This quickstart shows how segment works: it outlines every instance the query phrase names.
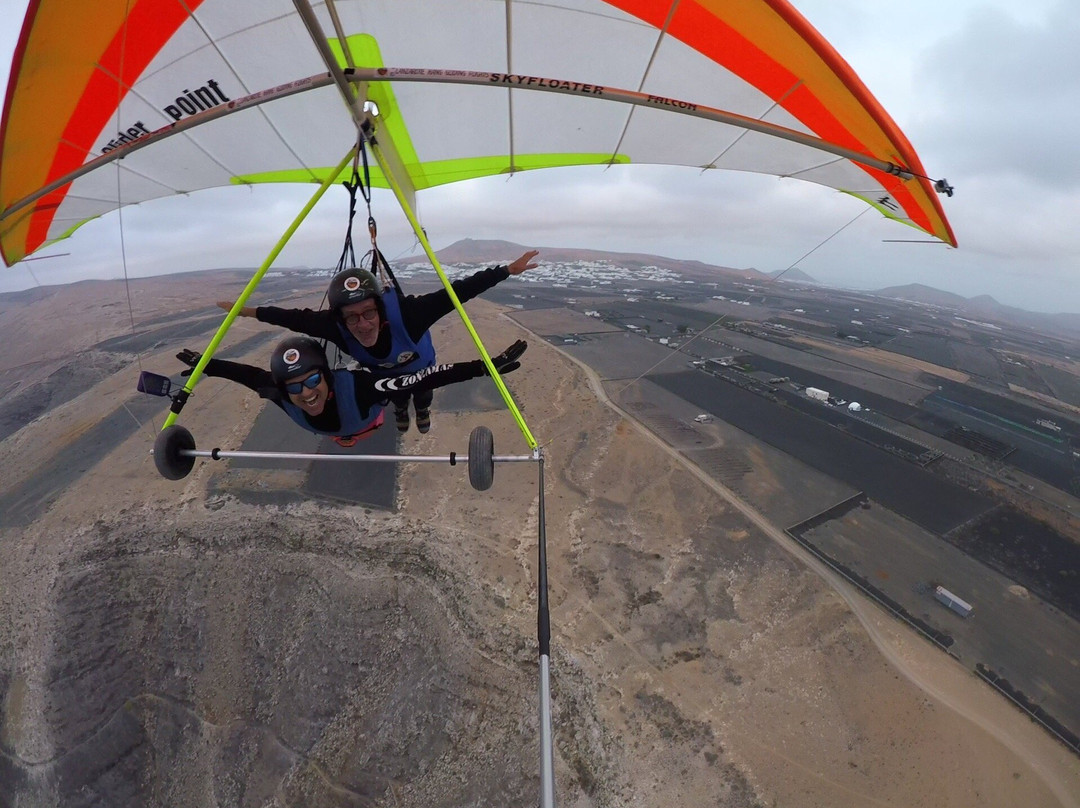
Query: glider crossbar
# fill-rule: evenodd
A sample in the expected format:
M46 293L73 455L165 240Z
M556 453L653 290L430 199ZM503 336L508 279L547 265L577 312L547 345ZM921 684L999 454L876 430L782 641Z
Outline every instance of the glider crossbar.
M176 454L182 457L221 459L244 458L280 460L328 461L345 462L426 463L448 463L452 465L468 462L470 456L454 454L442 456L402 455L355 455L351 454L335 455L312 453L249 451L244 450L230 451L217 449L207 450L180 449ZM497 455L492 457L493 462L531 462L539 460L536 455Z
M797 142L897 176L906 181L916 178L930 182L930 178L909 167L861 153L789 128L703 105L655 96L633 91L572 81L512 74L420 68L382 67L378 68L346 68L343 72L349 82L360 86L373 81L405 81L427 83L450 83L563 93L657 108L672 112L720 122ZM335 84L339 80L331 73L321 73L256 92L159 128L146 135L97 157L56 179L34 192L14 202L0 213L0 229L9 225L16 213L44 196L109 163L122 159L138 150L214 120L282 98ZM948 194L952 189L944 180L937 180L932 187L936 192Z
M174 424L179 414L200 378L205 368L227 332L268 269L313 208L353 158L357 147L353 147L333 172L324 179L319 188L285 231L236 300L192 371L184 387L177 395L163 426L164 429Z
M376 159L425 253L432 264L453 305L474 343L488 372L529 447L535 451L538 447L538 443L531 433L521 412L492 361L479 335L473 326L416 217L405 195L396 180L394 173L387 164L382 151L373 138L369 143Z
M928 181L933 179L908 167L864 153L791 128L728 111L692 102L606 86L535 76L481 71L391 67L363 68L357 67L345 71L350 81L358 83L399 81L403 82L459 84L546 92L613 101L638 106L657 108L665 111L714 121L780 138L829 153L898 177L906 182L916 178ZM933 189L940 193L946 193L944 186Z

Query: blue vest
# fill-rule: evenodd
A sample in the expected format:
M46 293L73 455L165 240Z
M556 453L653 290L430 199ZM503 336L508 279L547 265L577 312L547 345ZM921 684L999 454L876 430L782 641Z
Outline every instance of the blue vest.
M419 340L414 343L402 320L398 292L391 287L380 297L390 333L391 343L389 354L383 359L376 359L352 334L339 318L337 326L347 347L347 353L365 367L370 369L375 379L388 378L420 370L435 364L435 352L429 332L425 332Z
M356 402L355 389L355 380L352 372L345 370L331 371L334 381L333 387L334 397L327 402L327 406L336 406L340 424L339 429L331 432L317 429L308 420L304 411L289 400L287 396L280 402L286 414L301 427L313 433L336 436L349 436L357 434L372 424L382 411L382 407L374 406L370 409L367 418L362 415Z

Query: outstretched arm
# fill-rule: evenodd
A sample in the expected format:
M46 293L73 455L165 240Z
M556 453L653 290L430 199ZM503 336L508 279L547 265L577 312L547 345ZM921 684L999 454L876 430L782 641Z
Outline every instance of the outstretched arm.
M289 309L267 306L252 307L246 306L239 311L238 316L255 318L262 322L281 327L319 339L328 340L344 349L343 341L334 321L332 312L327 310ZM219 301L216 305L226 311L231 311L234 302Z
M538 255L539 250L532 250L525 253L506 267L510 275L518 275L527 270L535 268L539 265L531 260Z
M419 338L438 320L454 309L448 293L443 289L420 296L403 296L401 300L402 317L410 335L414 340ZM539 266L531 260L538 255L538 251L533 250L525 253L509 265L493 267L479 271L468 277L452 282L451 286L459 300L463 303L474 298L510 277Z
M251 318L256 316L256 308L249 306L243 306L238 313L238 316ZM224 301L218 301L216 305L227 312L231 311L236 302Z
M431 366L410 374L375 380L370 380L370 374L364 371L352 371L357 377L356 391L358 403L369 406L386 400L390 394L405 392L421 392L487 375L487 369L481 359L463 362ZM496 357L492 357L492 362L501 374L509 373L520 367L518 359L527 348L527 343L520 339ZM368 391L365 400L361 400L362 390Z
M215 359L210 359L202 372L207 376L228 379L251 389L262 397L275 399L279 397L272 375L265 369L241 363ZM197 364L201 357L200 353L185 349L176 355L180 361L192 368ZM182 372L182 377L191 374L189 370Z

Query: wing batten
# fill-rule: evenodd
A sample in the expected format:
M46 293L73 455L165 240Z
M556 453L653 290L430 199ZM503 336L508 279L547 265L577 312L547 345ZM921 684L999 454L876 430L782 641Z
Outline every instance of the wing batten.
M67 192L62 189L70 186L74 180L154 144L214 120L266 103L300 93L329 86L333 81L329 74L320 74L255 93L249 96L213 108L147 133L118 146L59 177L30 195L15 201L0 214L0 220L5 221L28 206L46 198L63 201ZM36 238L27 240L31 248L24 254L28 254L50 240L39 232L35 232ZM35 204L34 213L47 213L55 210L59 202ZM22 257L9 261L9 265Z
M567 94L614 101L702 118L777 137L861 164L891 194L919 213L919 208L895 172L907 168L792 129L727 111L629 90L596 86L581 82L541 77L432 69L376 67L350 70L346 81L376 85L393 82L451 83ZM4 219L37 199L48 196L49 207L37 206L30 242L35 248L46 241L48 223L63 197L63 189L74 179L133 152L180 133L238 111L297 93L328 86L335 81L329 74L322 74L248 96L202 112L126 143L65 175L33 195L17 202L4 211ZM410 145L407 149L409 159L402 159L402 165L407 165L406 176L421 178L425 169ZM391 124L398 130L393 141L411 143L400 120ZM923 229L933 233L928 217L911 217ZM421 180L410 184L414 190L444 183ZM382 95L384 105L394 110L391 90ZM633 160L617 153L610 157L610 162L624 162ZM591 164L593 160L572 159L567 165ZM733 142L722 154L734 147ZM813 171L811 165L802 171Z
M955 247L956 241L937 196L910 142L841 56L787 0L681 0L668 33L765 92L824 140L901 164L918 177L919 192L901 187L898 178L879 174L874 177L892 194L920 211L907 210L923 229ZM670 4L643 0L614 0L611 4L656 26L661 11ZM802 84L793 92L787 92L796 83Z
M900 215L950 244L956 244L931 183L907 139L842 58L786 0L559 0L551 4L453 0L439 5L413 0L378 3L344 0L312 7L307 0L197 0L102 0L92 6L32 0L15 60L0 136L0 248L9 263L58 238L85 206L69 204L76 196L101 196L103 183L88 178L105 149L133 154L129 139L142 140L173 122L186 124L226 98L251 98L327 67L332 73L354 62L361 70L382 67L383 60L453 73L521 77L522 85L498 79L503 92L489 93L447 82L427 88L400 72L378 80L360 77L360 99L379 97L381 124L400 156L386 152L402 189L430 187L451 174L428 178L429 166L506 154L511 172L535 155L612 153L614 161L715 167L802 177L839 190L881 188L877 197L903 208ZM163 188L200 189L233 182L239 177L331 165L354 138L340 102L327 93L262 107L246 141L228 126L209 126L164 147L155 169L140 167ZM629 109L587 102L594 88L631 87L651 100L637 104L609 92L603 99L631 104ZM691 106L729 112L721 126L646 110L682 111ZM119 192L112 206L160 196L144 181ZM821 158L797 150L828 144L848 163L823 168ZM770 124L791 131L792 148L761 135L781 133ZM523 93L529 81L565 95ZM544 75L576 75L574 82L540 79ZM337 39L327 41L321 32L330 20ZM313 21L306 46L302 12ZM33 201L33 214L20 214Z
M858 150L847 144L835 142L730 111L709 107L684 100L657 96L650 94L574 81L533 76L467 71L450 71L438 69L388 68L354 70L354 81L391 81L462 84L480 86L508 86L518 90L526 90L573 95L619 102L698 117L778 137L823 151L830 152L886 173L898 167L895 163Z

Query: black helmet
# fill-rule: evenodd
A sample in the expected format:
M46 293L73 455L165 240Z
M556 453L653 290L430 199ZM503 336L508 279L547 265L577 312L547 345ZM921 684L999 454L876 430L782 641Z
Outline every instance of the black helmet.
M335 311L340 311L344 306L360 302L373 297L377 303L381 303L382 288L376 277L370 271L356 267L342 270L333 277L327 292L329 308Z
M275 346L271 359L270 370L274 381L280 388L288 379L317 370L328 372L329 366L324 349L319 342L311 338L296 336L284 339Z

